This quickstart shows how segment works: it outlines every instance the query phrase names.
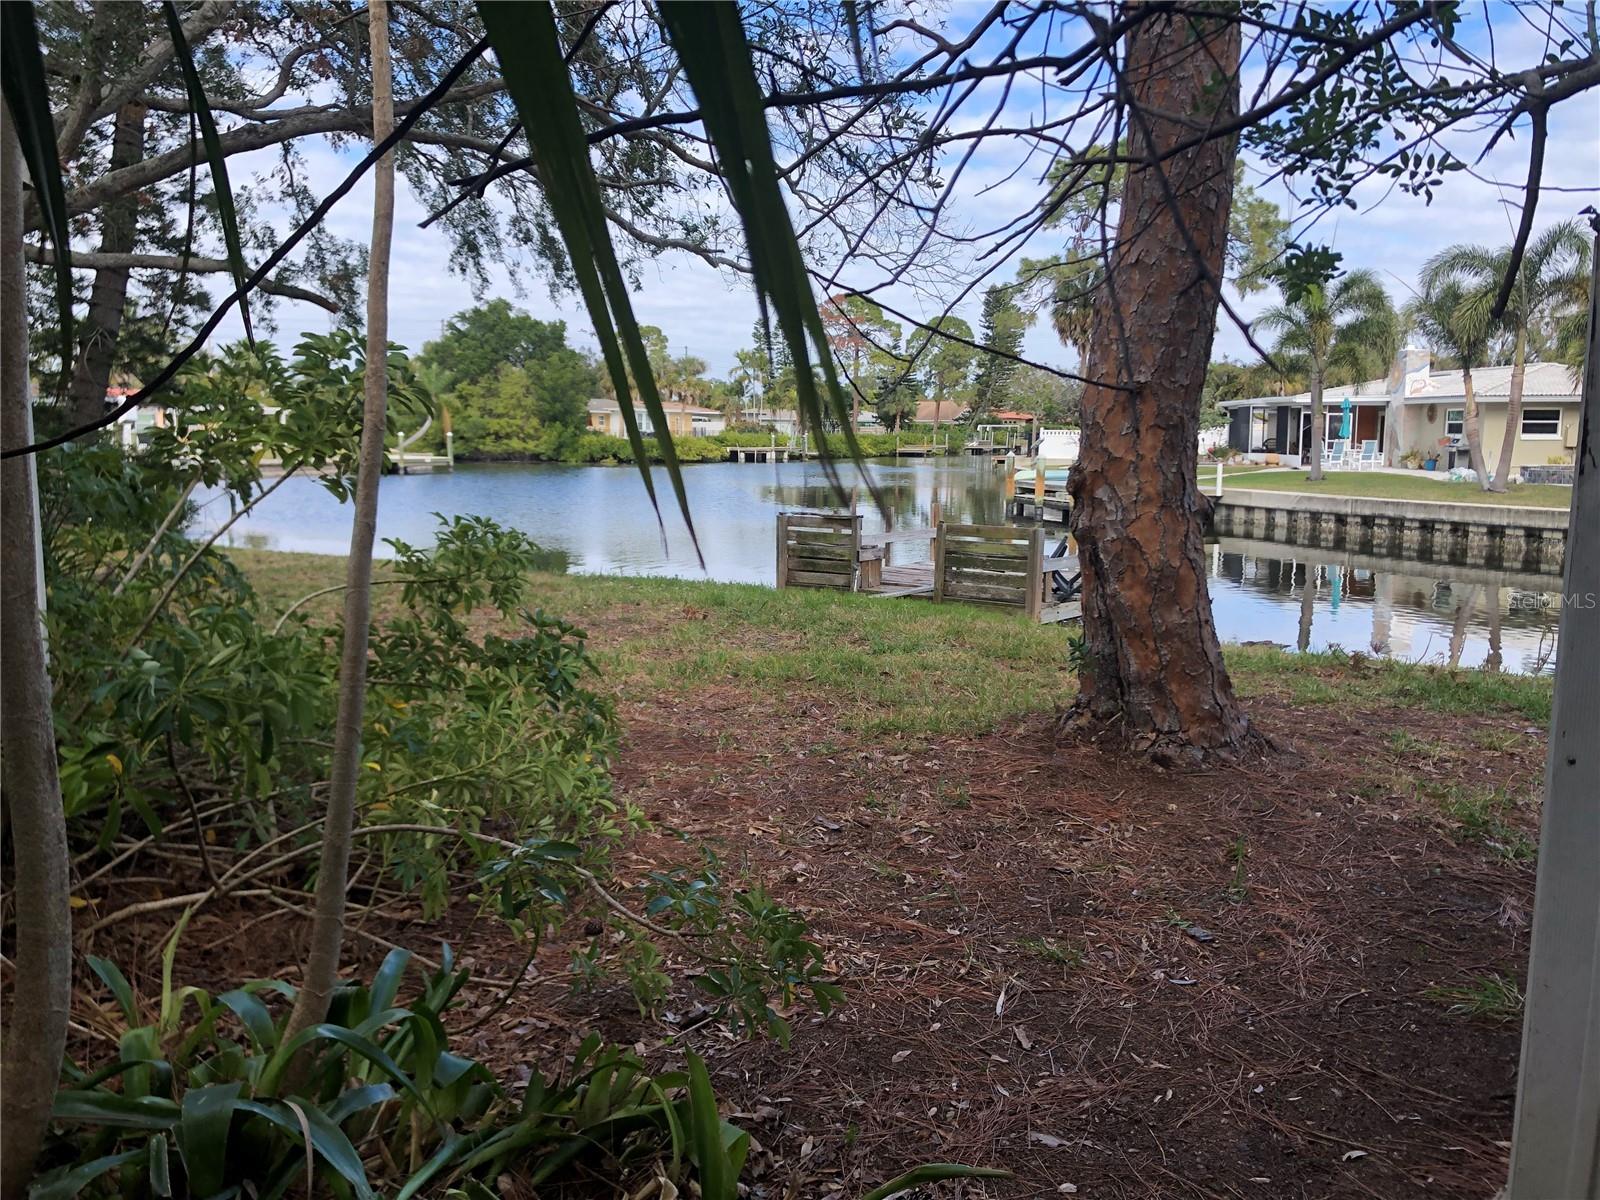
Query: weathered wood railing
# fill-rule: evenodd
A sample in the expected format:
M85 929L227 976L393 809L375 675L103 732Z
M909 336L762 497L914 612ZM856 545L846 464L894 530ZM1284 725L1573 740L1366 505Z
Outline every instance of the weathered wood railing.
M779 513L777 531L777 587L824 587L855 591L860 589L861 516L802 513Z
M1045 531L1041 528L1027 528L941 523L935 540L934 599L939 602L947 599L1005 607L1019 607L1037 619L1043 607L1046 594L1045 563Z
M932 527L863 534L860 515L779 513L777 579L778 587L821 587L870 593L882 597L928 596L936 602L955 601L1021 609L1036 620L1053 622L1076 617L1079 605L1068 588L1058 591L1056 584L1074 582L1079 571L1074 556L1052 557L1046 552L1046 531L1039 527L987 526L939 522ZM885 567L892 543L931 541L933 561Z

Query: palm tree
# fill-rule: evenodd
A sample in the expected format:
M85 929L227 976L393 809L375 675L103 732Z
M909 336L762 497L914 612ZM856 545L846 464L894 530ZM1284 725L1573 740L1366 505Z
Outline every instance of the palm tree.
M1502 318L1492 321L1493 302L1511 267L1511 247L1454 246L1438 254L1424 267L1424 290L1454 282L1462 287L1462 297L1450 324L1484 341L1503 333L1512 343L1512 367L1505 425L1498 464L1489 490L1505 492L1511 470L1513 454L1521 422L1522 400L1529 336L1541 322L1587 297L1590 245L1579 221L1568 221L1549 228L1529 243L1515 277Z
M1399 328L1397 316L1381 283L1370 270L1354 270L1325 285L1312 285L1293 303L1280 305L1265 312L1256 322L1257 328L1278 333L1274 352L1302 359L1309 379L1311 396L1310 480L1321 480L1324 425L1323 390L1328 382L1380 374L1393 356Z
M1491 487L1482 446L1480 415L1476 400L1472 371L1485 362L1488 341L1482 332L1463 325L1458 316L1467 297L1467 289L1458 279L1434 278L1430 273L1434 259L1424 269L1422 294L1407 307L1406 316L1411 324L1434 351L1454 358L1460 365L1465 400L1464 431L1468 446L1470 464L1484 490Z

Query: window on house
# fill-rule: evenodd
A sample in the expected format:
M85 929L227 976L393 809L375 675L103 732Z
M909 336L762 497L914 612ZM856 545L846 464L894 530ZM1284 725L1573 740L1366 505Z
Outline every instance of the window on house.
M1250 428L1249 443L1251 452L1260 452L1264 450L1267 439L1272 436L1270 429L1270 416L1273 410L1262 406L1257 406L1250 409Z
M1464 435L1464 409L1457 408L1445 410L1445 435L1453 437L1458 437Z
M1561 411L1556 408L1526 408L1521 415L1521 436L1532 438L1559 438L1561 431Z

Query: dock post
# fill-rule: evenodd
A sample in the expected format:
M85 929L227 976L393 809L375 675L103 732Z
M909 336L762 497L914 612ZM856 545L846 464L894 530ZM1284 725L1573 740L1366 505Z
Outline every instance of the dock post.
M1043 574L1045 534L1043 527L1039 526L1030 531L1028 546L1027 565L1028 584L1025 594L1025 603L1028 616L1036 622L1040 619L1043 602L1044 585Z
M1042 521L1045 516L1044 500L1045 496L1045 473L1042 461L1039 457L1034 456L1034 485L1035 515L1037 519Z
M1223 495L1224 479L1224 466L1223 461L1219 459L1216 464L1216 494L1219 498Z
M943 602L945 570L945 549L946 541L944 524L941 522L935 525L935 536L933 544L934 566L934 581L933 602L938 603Z
M453 437L453 431L447 430L445 433L445 443L446 455L449 467L453 470L454 464Z
M781 589L787 588L787 534L788 514L779 512L777 522L776 588Z
M397 446L397 474L401 475L405 474L405 432L401 431L399 435Z

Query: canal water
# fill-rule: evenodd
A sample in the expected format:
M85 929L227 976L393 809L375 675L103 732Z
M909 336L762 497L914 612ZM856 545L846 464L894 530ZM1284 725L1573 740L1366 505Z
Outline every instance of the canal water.
M705 560L703 573L662 473L655 473L664 522L658 526L638 472L631 468L546 465L461 465L455 472L385 477L380 490L379 537L428 545L440 515L482 515L529 534L573 572L666 575L771 585L775 570L775 515L782 510L840 508L819 463L780 464L698 464L683 469L691 515ZM1210 586L1218 629L1224 640L1271 643L1292 648L1345 650L1516 671L1544 671L1553 665L1559 610L1558 578L1494 573L1477 568L1374 558L1332 550L1224 537L1208 547ZM946 520L988 524L1005 523L1002 473L982 459L932 459L874 463L871 470L898 529L926 525L936 500ZM291 479L225 536L224 545L342 555L348 548L350 512L313 479ZM197 529L215 528L228 514L226 495L204 495ZM849 471L844 486L857 487L867 529L883 527L858 476Z

